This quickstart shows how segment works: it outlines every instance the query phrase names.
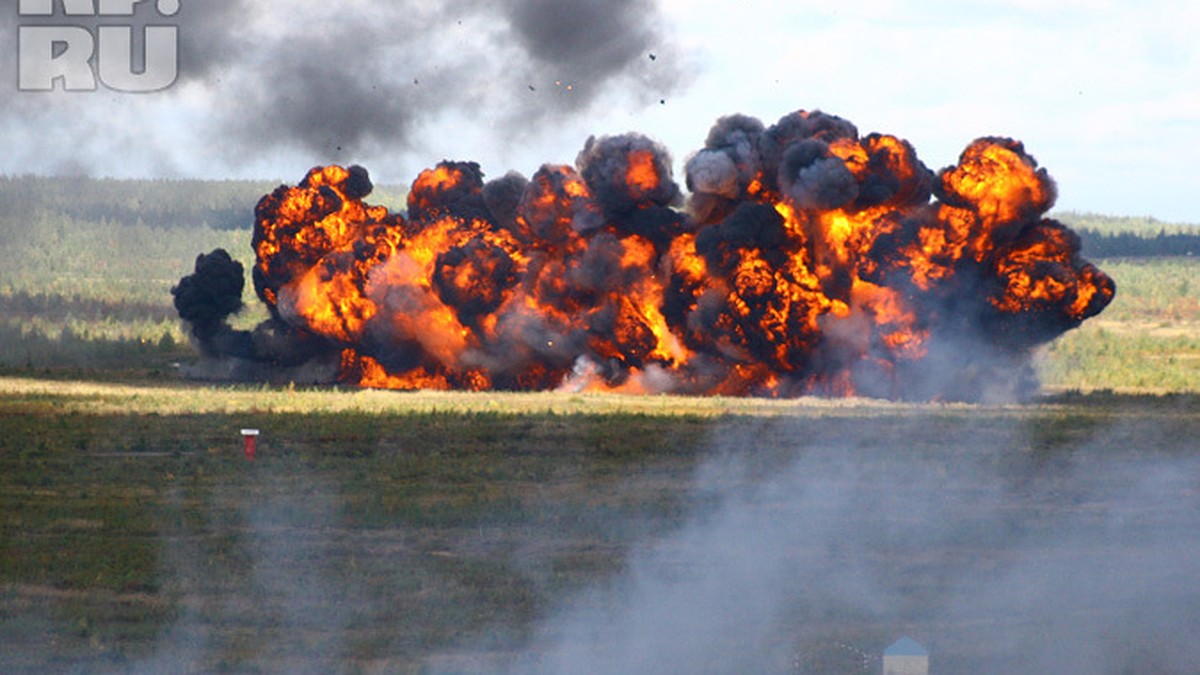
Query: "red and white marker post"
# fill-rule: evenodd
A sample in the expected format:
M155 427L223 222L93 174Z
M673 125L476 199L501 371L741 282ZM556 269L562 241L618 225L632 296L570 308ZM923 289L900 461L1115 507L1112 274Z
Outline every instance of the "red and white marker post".
M249 461L254 461L256 457L256 447L257 439L260 433L258 429L242 429L241 433L244 440L244 450L245 458Z

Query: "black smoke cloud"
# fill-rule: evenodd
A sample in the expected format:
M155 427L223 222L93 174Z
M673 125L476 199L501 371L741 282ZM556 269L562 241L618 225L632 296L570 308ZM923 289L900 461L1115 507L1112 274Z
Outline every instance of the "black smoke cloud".
M499 6L502 17L509 23L521 49L530 55L539 69L556 71L556 82L569 83L576 95L560 101L564 108L579 108L589 103L607 81L629 71L632 64L651 65L645 62L649 56L670 48L659 34L656 8L651 0L519 0ZM670 89L671 67L660 70L647 68L640 72L652 75L643 82L662 89Z
M364 153L399 152L421 148L421 130L448 114L477 115L483 109L504 137L516 138L537 131L537 121L587 111L608 92L617 91L654 102L682 87L684 71L652 0L513 0L497 3L469 0L435 3L401 0L390 4L364 1L264 3L244 0L183 0L178 14L163 18L153 2L141 2L133 20L63 16L35 22L92 26L103 23L131 23L135 28L157 22L179 27L179 76L172 88L154 95L107 100L79 95L13 96L0 97L0 121L20 127L53 126L69 137L83 139L66 169L70 173L111 172L111 144L145 143L111 121L114 106L127 116L155 114L166 100L187 110L185 128L211 159L235 167L259 152L293 150L322 162ZM17 26L34 22L13 10L0 17L0 53L16 55ZM170 166L179 149L162 147L163 163Z
M843 161L831 153L828 144L810 137L791 145L785 153L780 168L780 180L784 193L791 197L800 208L823 210L838 208L846 205L858 196L858 183Z
M376 142L405 147L425 121L447 110L472 111L484 106L500 109L511 131L521 131L538 119L586 110L611 85L631 86L655 96L673 91L682 76L666 60L650 63L647 53L671 51L657 27L655 6L646 0L514 0L498 3L464 0L429 9L428 3L408 1L332 13L316 26L298 22L285 28L279 42L256 49L269 57L239 84L248 101L249 125L228 120L243 145L254 146L264 141L291 144L327 154L358 150Z
M219 248L197 256L193 273L183 277L171 290L174 307L189 328L191 337L198 349L207 357L203 363L185 368L184 373L192 378L224 380L326 382L332 377L335 355L323 340L305 331L299 331L277 318L268 319L251 331L236 329L230 325L230 318L244 308L243 297L245 282L244 266L223 249ZM369 181L361 172L356 178Z
M196 260L193 274L184 277L171 289L175 307L180 317L190 325L192 334L202 351L207 355L225 354L243 356L251 355L248 333L233 332L226 322L228 317L243 308L244 266L236 261L223 249L217 249L208 254L200 254Z

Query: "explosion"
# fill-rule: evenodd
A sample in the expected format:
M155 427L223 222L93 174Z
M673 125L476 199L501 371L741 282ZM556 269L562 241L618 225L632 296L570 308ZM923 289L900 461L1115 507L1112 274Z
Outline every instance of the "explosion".
M544 165L529 179L514 172L487 183L475 162L443 162L414 180L404 215L365 202L373 187L365 168L315 167L296 187L282 186L260 200L255 211L253 285L272 317L249 336L217 327L240 303L241 286L220 275L216 296L199 292L216 261L228 268L223 250L203 257L175 290L176 306L205 351L273 370L323 362L331 379L356 386L402 389L533 390L566 388L745 396L858 395L920 400L979 400L1028 394L1031 351L1103 310L1116 293L1112 280L1080 256L1080 241L1066 226L1044 216L1055 201L1055 183L1016 140L988 137L971 142L955 165L933 174L904 139L875 133L861 137L853 124L831 114L797 111L769 127L751 116L721 118L686 166L687 204L664 148L637 133L589 140L573 166Z

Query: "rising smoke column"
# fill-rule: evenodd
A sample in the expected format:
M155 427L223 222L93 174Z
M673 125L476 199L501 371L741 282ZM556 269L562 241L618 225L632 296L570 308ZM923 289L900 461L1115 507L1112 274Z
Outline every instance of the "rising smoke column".
M228 317L244 308L242 298L245 282L244 266L223 249L218 248L208 254L199 254L196 260L193 273L184 277L171 290L174 305L181 319L190 325L192 335L203 354L213 356L225 355L246 358L254 356L248 333L233 330L227 323Z
M488 183L476 163L447 161L421 173L411 187L406 216L366 203L372 184L363 167L317 166L296 187L280 186L256 207L254 287L271 314L274 335L291 333L297 339L257 340L255 359L299 360L272 350L293 342L340 361L338 380L367 387L548 390L559 386L737 395L863 395L918 399L975 399L1021 395L1031 350L1103 310L1116 292L1112 280L1079 256L1079 239L1064 226L1043 216L1054 203L1055 184L1018 141L983 137L966 148L957 164L935 174L921 163L910 143L887 134L860 135L852 123L831 114L797 111L768 126L744 114L721 119L687 164L687 207L664 148L640 134L588 139L574 166L545 165L528 178L514 172Z

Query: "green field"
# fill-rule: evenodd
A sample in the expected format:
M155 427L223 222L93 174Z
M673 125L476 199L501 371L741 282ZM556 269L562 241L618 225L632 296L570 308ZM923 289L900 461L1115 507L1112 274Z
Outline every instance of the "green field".
M68 209L61 187L11 180L0 186L0 196L43 191L39 208L0 212L0 623L0 672L548 672L877 673L881 649L905 634L929 647L936 673L1191 673L1200 656L1191 632L1200 620L1200 298L1200 266L1191 258L1098 260L1118 284L1118 297L1105 313L1040 351L1036 360L1046 394L1027 405L904 404L867 400L775 400L614 395L417 393L199 384L181 380L173 364L197 358L170 308L170 287L201 253L221 245L249 264L249 231L228 225L236 204L259 185L220 184L188 201L171 185L170 207L122 210L93 185ZM243 457L240 428L261 429L257 461ZM140 186L119 185L122 203L145 205ZM237 322L246 327L263 318L253 306ZM127 222L137 212L176 222Z
M1163 259L1105 259L1097 262L1117 282L1117 296L1105 312L1043 349L1038 362L1043 383L1052 390L1074 389L1088 391L1102 389L1125 392L1160 393L1200 390L1200 260L1192 258Z
M1196 654L1179 621L1196 621L1198 546L1195 438L1200 430L1200 401L1191 396L1072 395L1030 406L913 406L863 401L757 401L590 396L409 394L83 383L6 378L0 403L0 634L5 672L87 671L290 672L527 672L533 657L553 672L573 639L611 655L647 615L706 637L702 647L674 634L662 638L678 658L715 657L733 672L861 672L844 643L869 653L908 633L932 647L944 672L1019 672L1025 651L1055 657L1043 634L1065 620L1131 665L1153 646L1163 664L1159 673ZM1083 588L1053 598L997 596L992 591L1026 577L1071 578ZM689 615L726 604L725 582L767 608L733 622L721 612L710 626ZM257 462L244 459L238 429L262 429ZM637 604L660 594L687 614L680 618ZM1161 635L1135 621L1149 612L1179 631ZM1109 591L1110 573L1138 590L1133 597ZM695 583L696 608L670 589ZM1138 628L1115 642L1107 633Z

